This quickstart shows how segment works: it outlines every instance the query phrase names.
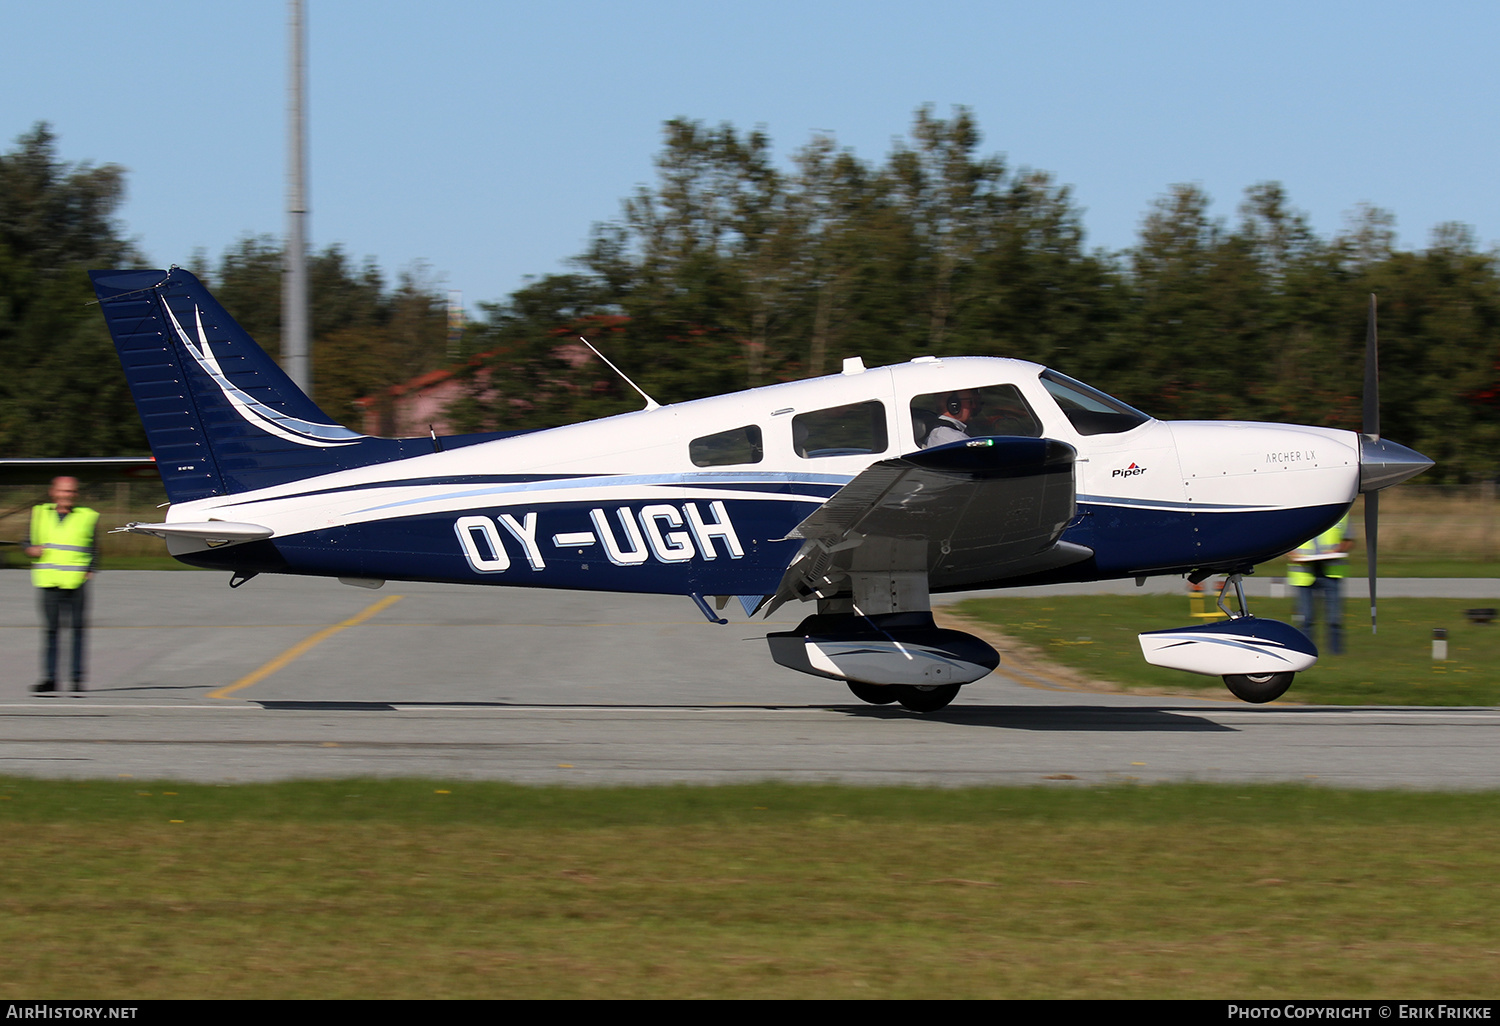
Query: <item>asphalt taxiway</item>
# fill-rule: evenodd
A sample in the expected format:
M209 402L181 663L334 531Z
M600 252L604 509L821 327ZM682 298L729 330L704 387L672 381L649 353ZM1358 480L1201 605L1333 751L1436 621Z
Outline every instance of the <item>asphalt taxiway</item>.
M381 775L593 784L746 781L771 779L955 785L994 782L1068 784L1134 780L1293 781L1345 786L1468 789L1500 787L1500 709L1254 707L1233 701L1081 693L1041 676L1002 671L968 688L948 710L925 716L859 703L839 684L795 674L770 662L762 634L796 622L800 611L784 611L765 625L727 609L730 625L708 625L688 599L408 584L371 591L317 579L262 576L233 591L222 573L104 572L92 584L90 691L85 698L34 699L37 639L35 599L24 571L0 572L0 773L44 776L165 778L221 781Z

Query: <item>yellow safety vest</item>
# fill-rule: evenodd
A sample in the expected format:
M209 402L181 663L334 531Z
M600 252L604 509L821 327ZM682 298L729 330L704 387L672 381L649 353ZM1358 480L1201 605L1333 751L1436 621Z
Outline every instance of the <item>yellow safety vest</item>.
M1335 525L1297 548L1294 553L1301 555L1314 555L1336 551L1344 541L1347 533L1348 519L1347 514ZM1317 577L1313 564L1294 561L1288 564L1287 584L1299 587L1311 587ZM1344 558L1323 561L1322 576L1330 578L1344 578L1346 562Z
M32 582L35 587L48 588L76 589L84 584L93 561L95 530L100 513L85 507L76 507L59 521L54 503L35 506L32 512L30 545L42 547L43 551L32 565Z

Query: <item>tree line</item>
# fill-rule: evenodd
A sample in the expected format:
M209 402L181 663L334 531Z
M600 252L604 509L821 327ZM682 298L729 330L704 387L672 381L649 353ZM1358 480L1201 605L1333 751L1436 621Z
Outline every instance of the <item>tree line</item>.
M586 334L659 401L672 402L837 370L843 357L860 355L872 366L924 354L1007 356L1036 360L1096 385L1161 418L1273 420L1359 429L1367 293L1380 296L1383 433L1438 460L1430 481L1493 479L1500 456L1500 255L1480 250L1468 228L1441 224L1424 250L1398 251L1392 214L1366 206L1339 233L1322 238L1275 182L1250 187L1233 222L1210 215L1210 199L1195 185L1174 186L1147 210L1136 245L1118 254L1089 249L1075 199L1051 175L984 152L975 117L960 108L944 119L925 107L916 113L908 138L875 163L819 134L781 164L764 132L678 119L666 123L655 181L626 198L616 219L599 224L568 272L536 277L503 301L484 303L463 334L458 373L469 387L448 413L459 430L536 428L638 408L639 398L568 343ZM110 219L123 181L119 168L61 165L42 126L0 159L0 345L21 354L23 372L0 384L0 452L107 453L141 447L134 417L120 415L123 390L97 311L75 309L88 287L81 270L134 258ZM450 362L442 293L410 271L388 284L373 263L356 264L334 246L313 260L315 397L332 416L355 422L354 399ZM279 346L280 250L275 240L251 238L195 268L239 321L274 354ZM48 426L80 394L100 408L99 425ZM60 217L68 232L33 227Z
M0 454L15 456L131 455L147 452L145 439L86 271L143 265L146 259L127 239L115 215L124 193L124 170L115 165L68 164L59 159L51 128L39 124L0 157L0 352L6 356L7 373L0 376ZM443 364L448 358L447 298L418 265L389 282L372 260L357 264L335 244L309 260L316 402L334 418L357 425L361 413L354 400ZM197 253L188 264L247 331L275 357L280 354L282 245L270 237L246 237L224 252L216 264Z

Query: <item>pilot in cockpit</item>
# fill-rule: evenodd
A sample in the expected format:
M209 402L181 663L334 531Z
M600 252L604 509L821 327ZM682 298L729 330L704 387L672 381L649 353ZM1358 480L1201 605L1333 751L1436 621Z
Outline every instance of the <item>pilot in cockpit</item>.
M924 448L965 440L970 437L969 424L982 409L978 392L970 388L950 393L945 399L943 412L919 444Z

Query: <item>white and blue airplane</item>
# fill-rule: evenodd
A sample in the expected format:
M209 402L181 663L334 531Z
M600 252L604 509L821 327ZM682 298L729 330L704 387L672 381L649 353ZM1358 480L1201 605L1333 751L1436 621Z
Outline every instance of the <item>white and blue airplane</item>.
M1337 523L1358 495L1402 481L1432 464L1410 449L1351 431L1257 423L1159 421L1052 369L1014 359L925 357L878 369L849 358L842 373L665 406L547 430L407 439L364 436L333 422L306 397L190 273L177 269L91 272L171 504L163 522L124 528L161 537L178 560L233 572L232 586L266 572L326 576L369 587L402 580L684 595L715 623L731 597L751 616L793 602L817 604L796 629L767 635L774 660L786 667L846 683L861 700L936 711L999 663L994 649L972 635L936 627L929 604L932 593L1157 575L1238 577ZM1251 702L1271 701L1318 657L1312 643L1291 626L1247 615L1242 592L1238 610L1224 623L1143 634L1142 648L1150 662L1224 678L1232 692Z

